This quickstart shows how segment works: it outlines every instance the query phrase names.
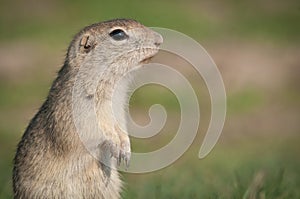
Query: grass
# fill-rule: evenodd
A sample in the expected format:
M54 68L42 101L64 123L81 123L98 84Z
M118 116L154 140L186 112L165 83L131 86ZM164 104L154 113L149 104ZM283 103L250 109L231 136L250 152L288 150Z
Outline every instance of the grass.
M264 106L265 102L264 95L257 89L248 89L246 88L241 91L236 93L235 93L227 98L228 112L228 114L235 114L240 113L238 114L244 113L248 113L254 109L258 109L263 106Z
M254 194L258 198L299 198L300 194L299 190L294 188L299 185L299 162L292 161L288 159L283 163L284 156L283 152L293 153L292 157L297 158L297 154L285 148L285 146L278 143L272 146L273 151L268 151L269 145L265 145L264 140L253 145L253 143L242 143L243 147L238 146L238 152L235 147L231 147L217 146L211 154L206 158L202 160L197 159L197 152L194 147L174 164L160 171L154 173L139 175L125 174L125 181L128 183L123 194L124 198L225 198L232 199L251 198ZM233 142L231 146L236 146Z

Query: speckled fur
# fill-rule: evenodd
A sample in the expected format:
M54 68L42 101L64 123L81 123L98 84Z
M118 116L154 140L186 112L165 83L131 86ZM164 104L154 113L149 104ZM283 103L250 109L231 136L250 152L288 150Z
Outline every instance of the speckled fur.
M106 167L90 154L82 143L76 130L72 116L72 90L79 70L89 73L93 68L102 67L100 81L95 91L88 86L93 81L88 75L84 76L83 89L86 93L86 97L95 99L98 117L101 122L101 127L103 134L95 135L95 138L112 141L121 149L126 145L127 149L130 154L130 144L128 135L120 130L114 120L110 111L111 97L116 82L133 67L139 65L142 60L158 52L158 44L162 42L161 36L133 20L123 19L118 19L95 24L86 27L75 36L68 49L65 62L51 88L47 98L28 126L18 146L14 161L13 182L14 198L84 198L88 199L97 198L119 198L122 184L116 169L116 158L112 157L110 161L109 175ZM109 35L109 31L117 26L127 31L129 37L128 41L121 43L112 40ZM126 95L126 86L124 86L124 92L119 94L119 100L120 116L124 114L123 106L125 102L123 99ZM91 47L87 51L82 44L85 40L89 40Z

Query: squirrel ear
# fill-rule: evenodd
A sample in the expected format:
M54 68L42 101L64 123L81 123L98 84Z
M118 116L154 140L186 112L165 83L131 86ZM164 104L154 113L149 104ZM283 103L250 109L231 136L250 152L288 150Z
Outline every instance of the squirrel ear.
M86 34L82 36L80 43L80 49L84 52L88 53L89 51L95 47L95 40L93 36L89 34Z

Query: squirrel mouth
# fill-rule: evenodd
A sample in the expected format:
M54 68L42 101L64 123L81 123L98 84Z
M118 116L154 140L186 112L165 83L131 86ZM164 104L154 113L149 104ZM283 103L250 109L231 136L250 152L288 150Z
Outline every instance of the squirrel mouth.
M150 62L153 57L157 54L159 50L158 49L153 52L149 53L149 55L145 57L145 58L140 61L140 64L146 64Z
M141 61L140 62L141 64L145 64L149 63L154 56L155 55L147 57Z

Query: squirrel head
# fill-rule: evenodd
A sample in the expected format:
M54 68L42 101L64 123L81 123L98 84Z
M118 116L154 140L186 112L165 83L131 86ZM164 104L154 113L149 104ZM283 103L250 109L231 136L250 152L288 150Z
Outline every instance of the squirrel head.
M91 25L86 27L75 36L68 50L67 57L68 62L70 65L88 68L91 65L98 67L98 69L103 71L108 70L114 70L115 73L120 73L128 71L132 67L139 65L156 54L159 49L159 45L164 41L161 35L146 27L134 20L128 19L116 19Z

